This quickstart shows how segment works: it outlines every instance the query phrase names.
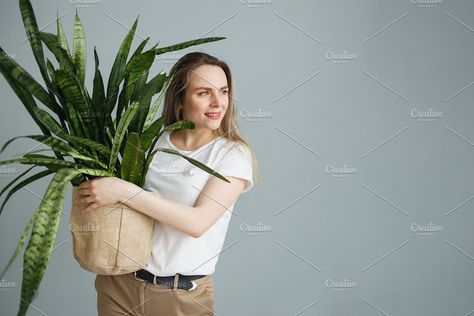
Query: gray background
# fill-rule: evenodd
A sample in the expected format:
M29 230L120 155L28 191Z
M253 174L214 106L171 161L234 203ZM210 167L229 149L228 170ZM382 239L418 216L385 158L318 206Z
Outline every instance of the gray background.
M252 191L240 197L233 216L215 274L217 314L223 315L474 315L473 157L474 153L473 103L474 87L474 3L470 1L441 1L428 5L412 1L275 1L188 1L99 1L85 7L78 1L38 1L33 2L40 27L55 33L54 20L58 10L70 40L76 5L85 28L88 46L88 85L92 80L93 60L92 47L97 45L103 73L106 78L123 36L139 13L138 35L164 46L203 36L227 36L226 40L178 52L155 63L154 70L168 69L185 52L201 49L230 63L235 79L241 129L256 151L262 178ZM92 274L81 269L72 257L72 244L67 217L62 215L57 246L29 315L96 315L96 298ZM1 267L5 266L28 219L37 206L50 178L26 187L10 201L0 221ZM20 43L25 37L17 0L2 4L0 18L1 46L36 77L40 76L27 42ZM0 83L2 99L2 144L13 136L36 134L39 130L3 78ZM5 278L13 286L2 286L0 299L1 315L15 315L19 301L22 260L20 256ZM24 139L16 141L2 156L2 161L37 146L35 142ZM27 166L15 165L2 172L2 186ZM63 211L69 214L71 189L68 189ZM420 232L415 227L431 225L436 231ZM415 114L431 110L431 117L423 119ZM247 227L261 227L260 233L250 233ZM336 59L330 57L345 53L346 58Z

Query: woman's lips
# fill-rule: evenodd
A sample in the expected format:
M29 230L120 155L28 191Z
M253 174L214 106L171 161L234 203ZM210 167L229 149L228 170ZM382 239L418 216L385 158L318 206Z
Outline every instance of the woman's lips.
M216 120L220 118L221 114L221 112L209 112L204 114L206 115L205 116L209 118L209 119Z

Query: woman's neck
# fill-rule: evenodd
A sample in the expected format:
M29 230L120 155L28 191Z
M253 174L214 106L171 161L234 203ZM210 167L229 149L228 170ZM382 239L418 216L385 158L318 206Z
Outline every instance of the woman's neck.
M179 149L187 151L191 151L200 147L205 144L209 143L215 138L215 134L213 130L207 129L181 129L179 130L175 130L171 132L170 137L173 144Z

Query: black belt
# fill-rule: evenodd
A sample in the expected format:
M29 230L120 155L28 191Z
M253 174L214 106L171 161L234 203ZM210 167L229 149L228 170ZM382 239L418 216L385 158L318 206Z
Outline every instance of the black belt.
M133 272L136 278L155 284L161 284L173 288L174 282L174 276L157 276L144 269L140 269L140 270ZM199 279L207 275L184 275L178 274L178 281L177 288L186 290L190 291L196 289L197 285L193 280Z

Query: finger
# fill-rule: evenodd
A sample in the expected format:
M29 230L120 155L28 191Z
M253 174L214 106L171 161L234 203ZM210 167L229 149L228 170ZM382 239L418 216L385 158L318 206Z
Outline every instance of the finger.
M88 206L80 212L82 213L86 213L90 212L97 207L97 204L96 203L92 203L92 204Z
M82 182L79 186L80 189L81 187L81 189L90 187L90 181L84 181L86 182Z
M87 204L92 203L96 201L93 197L88 196L86 197L79 198L77 199L80 204Z
M84 196L91 195L91 190L89 189L80 189L79 188L78 193L80 196Z

